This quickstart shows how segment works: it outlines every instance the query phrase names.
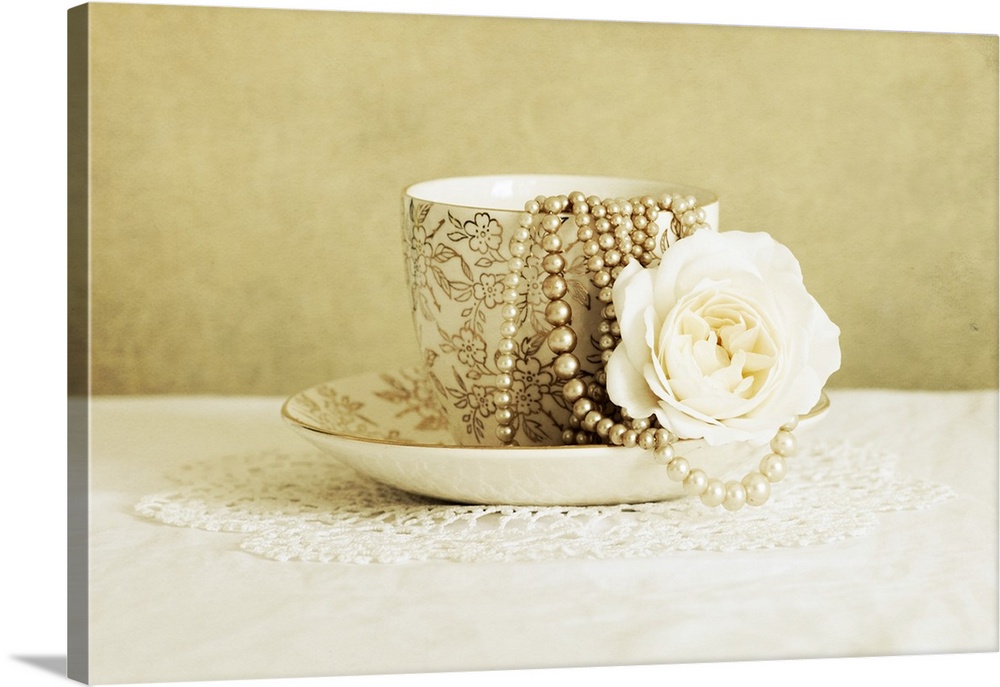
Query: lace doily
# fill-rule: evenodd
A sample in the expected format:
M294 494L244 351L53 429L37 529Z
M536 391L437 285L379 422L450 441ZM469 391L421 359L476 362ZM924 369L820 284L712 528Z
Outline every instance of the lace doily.
M376 483L318 452L261 452L187 464L172 478L180 484L175 489L143 497L135 506L138 514L169 525L246 534L239 547L267 559L360 564L446 560L467 562L545 560L574 557L602 559L657 556L685 550L724 551L819 545L871 533L878 525L880 512L925 508L955 496L949 487L896 475L897 458L873 448L840 443L801 448L788 477L778 484L768 505L734 512L706 508L693 497L654 503L583 507L543 507L458 505L416 496Z

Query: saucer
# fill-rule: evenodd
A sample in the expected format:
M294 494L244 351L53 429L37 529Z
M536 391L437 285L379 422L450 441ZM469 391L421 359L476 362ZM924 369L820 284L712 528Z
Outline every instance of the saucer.
M388 372L357 375L319 384L290 397L282 407L282 416L296 432L325 453L374 480L405 491L437 499L461 503L554 506L604 505L665 500L684 496L680 485L668 479L663 467L654 462L648 451L617 446L536 446L490 447L457 445L451 437L428 380L419 368L407 368ZM677 442L678 455L684 455L695 465L722 479L738 479L757 464L765 449L744 444L712 447L697 439ZM813 411L800 419L799 430L806 430L828 411L829 401L825 393Z

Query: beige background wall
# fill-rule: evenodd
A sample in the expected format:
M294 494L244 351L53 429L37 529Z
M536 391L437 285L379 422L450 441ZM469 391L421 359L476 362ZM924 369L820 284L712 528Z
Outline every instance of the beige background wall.
M282 395L342 375L418 362L399 250L398 195L408 182L441 176L507 172L555 172L659 178L710 187L722 197L722 229L767 230L797 253L809 288L842 329L843 367L831 383L841 387L964 388L996 386L998 350L997 37L393 15L303 11L98 4L89 6L93 393L253 393Z

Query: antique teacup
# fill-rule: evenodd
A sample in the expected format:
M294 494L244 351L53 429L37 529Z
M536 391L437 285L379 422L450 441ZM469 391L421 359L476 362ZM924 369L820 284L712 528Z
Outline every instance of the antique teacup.
M718 229L718 198L710 191L682 184L610 177L543 175L498 175L439 179L420 182L406 188L401 201L404 254L414 323L426 370L457 444L499 446L496 395L500 341L514 339L514 350L501 353L514 361L509 373L510 430L516 445L558 445L570 413L553 367L555 356L544 343L551 328L544 313L549 300L543 292L545 250L535 241L521 260L515 335L501 335L501 328L510 323L503 315L511 263L510 243L530 201L580 192L588 197L627 199L668 195L694 196L710 227ZM587 270L585 248L569 209L556 233L561 239L565 261L566 302L572 305L574 328L582 334L575 353L584 367L599 368L598 328L604 306ZM646 228L660 252L669 244L670 212Z

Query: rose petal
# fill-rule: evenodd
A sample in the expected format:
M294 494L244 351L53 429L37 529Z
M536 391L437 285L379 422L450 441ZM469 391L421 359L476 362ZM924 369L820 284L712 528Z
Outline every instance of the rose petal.
M618 347L611 356L606 366L607 380L606 389L608 396L614 404L623 409L633 417L647 417L653 414L659 403L658 397L652 393L642 373L632 364L623 348Z

